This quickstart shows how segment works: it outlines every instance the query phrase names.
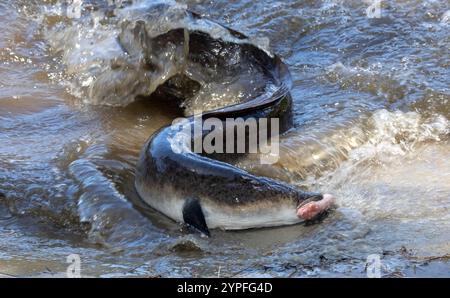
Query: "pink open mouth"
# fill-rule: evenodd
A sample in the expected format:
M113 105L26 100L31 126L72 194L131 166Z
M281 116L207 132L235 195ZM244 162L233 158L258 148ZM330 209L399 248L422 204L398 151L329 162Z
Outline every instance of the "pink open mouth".
M322 199L318 201L313 201L306 204L297 209L297 216L302 219L307 220L315 219L314 218L328 209L334 204L335 200L334 196L330 194L324 194Z

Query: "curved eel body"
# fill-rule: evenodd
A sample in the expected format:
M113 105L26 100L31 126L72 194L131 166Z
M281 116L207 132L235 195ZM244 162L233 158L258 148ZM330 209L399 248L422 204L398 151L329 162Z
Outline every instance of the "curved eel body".
M300 204L310 201L317 201L323 198L322 194L304 192L286 183L254 175L224 161L231 156L225 154L224 156L193 153L191 149L180 152L173 149L173 141L181 130L169 125L151 136L143 148L136 170L135 187L140 197L149 205L177 222L185 223L208 235L210 229L218 228L229 230L269 227L294 224L303 221L297 211ZM291 107L292 101L289 93L291 86L290 74L287 68L277 56L271 56L264 51L248 43L241 43L239 47L239 54L249 61L264 74L272 86L269 92L267 89L246 101L204 113L201 119L204 121L213 117L222 120L240 118L268 119L279 118L280 133L289 129L292 123ZM220 57L209 57L212 44L226 46L228 42L216 39L203 32L189 32L189 60L195 61L208 57L213 60ZM191 128L194 124L194 117L190 116L186 121ZM172 94L177 92L172 89ZM235 35L239 33L231 31Z

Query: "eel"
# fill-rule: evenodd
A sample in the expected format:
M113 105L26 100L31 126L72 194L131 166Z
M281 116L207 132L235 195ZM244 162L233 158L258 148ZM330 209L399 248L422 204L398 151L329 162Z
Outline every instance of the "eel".
M303 191L287 183L265 177L254 175L229 163L248 155L249 145L245 152L221 154L195 150L195 140L189 132L193 132L195 125L204 124L210 119L222 122L223 135L229 136L225 133L226 121L239 119L246 120L255 118L260 128L259 119L267 119L267 124L277 118L280 135L293 125L291 88L292 84L290 72L287 67L277 55L272 54L250 42L245 35L222 25L218 25L236 40L223 39L199 28L172 28L168 31L157 36L149 37L143 26L136 23L121 40L125 49L132 39L138 39L148 52L144 58L149 69L158 68L157 54L170 47L181 48L177 58L183 66L154 92L171 101L187 106L193 105L192 99L199 91L209 75L215 75L210 69L219 69L220 76L228 78L238 77L245 68L250 68L252 74L256 73L259 84L253 89L253 93L224 107L216 107L211 110L202 111L199 116L189 109L184 112L191 115L185 118L182 126L172 125L164 127L152 135L143 147L137 164L135 176L135 187L140 198L153 208L177 222L185 224L208 236L211 229L236 230L296 224L314 218L330 207L334 199L331 195ZM200 139L204 139L212 130L212 126L201 130ZM189 18L198 20L202 18L194 12L185 11ZM244 137L247 145L250 138L249 133L245 132ZM225 138L225 144L234 141ZM258 141L262 132L258 129ZM183 149L177 151L177 146Z

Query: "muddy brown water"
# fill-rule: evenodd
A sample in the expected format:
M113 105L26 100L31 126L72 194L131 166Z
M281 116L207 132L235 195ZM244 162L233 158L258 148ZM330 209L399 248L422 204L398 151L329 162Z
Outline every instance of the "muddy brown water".
M213 237L206 239L189 233L177 224L143 204L136 195L133 186L134 169L141 147L150 135L179 115L179 111L157 102L143 99L123 107L94 106L73 84L77 68L69 77L70 60L64 59L64 53L77 53L76 46L55 54L48 28L58 26L62 32L75 24L65 18L66 5L62 2L5 0L0 3L0 164L0 274L16 276L65 276L68 255L79 254L82 276L305 276L366 276L366 263L368 255L379 255L382 265L382 274L386 276L450 276L450 146L449 142L450 92L450 7L446 1L382 1L380 18L369 18L365 11L370 4L358 0L270 1L181 1L177 2L254 37L256 42L267 45L284 59L292 72L295 126L281 138L281 159L276 165L263 166L250 158L237 164L251 172L276 178L311 190L331 192L338 198L338 208L316 224L234 232L213 231ZM113 34L112 29L101 24L94 28L87 24L78 25L80 32L88 33L100 29ZM102 55L109 49L99 41L96 54ZM79 1L85 9L97 1ZM144 5L150 1L134 1L134 5ZM85 44L77 46L81 58Z

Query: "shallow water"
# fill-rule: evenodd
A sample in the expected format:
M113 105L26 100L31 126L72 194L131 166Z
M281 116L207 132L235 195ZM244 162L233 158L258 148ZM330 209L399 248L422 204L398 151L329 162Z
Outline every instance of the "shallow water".
M359 0L269 1L179 1L195 11L254 37L255 43L267 45L289 65L294 81L293 91L295 127L281 138L281 160L273 166L262 166L250 157L238 165L257 174L270 176L313 190L331 192L338 197L338 207L318 224L235 232L214 231L209 240L190 234L175 223L140 202L133 188L134 169L141 146L152 133L179 115L178 111L159 103L141 100L124 107L93 106L79 83L84 74L79 68L70 74L71 67L83 56L83 45L71 47L69 38L63 52L56 52L54 29L68 33L70 20L64 19L65 6L62 2L5 0L0 3L0 110L0 274L19 276L58 274L66 272L68 255L80 254L82 275L93 276L366 276L365 268L368 255L379 254L382 264L382 274L388 276L450 276L450 143L450 70L449 4L444 1L382 1L381 18L369 18L365 12L369 4ZM100 24L95 28L86 23L79 27L86 34L103 31L112 35L114 24ZM103 57L111 48L99 42L95 54ZM65 56L78 50L80 54L71 60ZM102 1L81 1L85 7L97 3Z

